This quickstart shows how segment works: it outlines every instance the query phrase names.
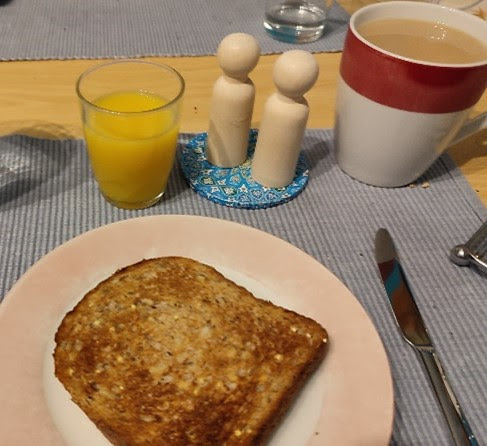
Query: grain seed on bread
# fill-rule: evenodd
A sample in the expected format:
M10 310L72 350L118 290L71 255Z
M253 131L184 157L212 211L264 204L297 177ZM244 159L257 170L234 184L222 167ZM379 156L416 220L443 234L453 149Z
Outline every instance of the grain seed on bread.
M326 352L327 332L315 321L257 298L209 266L188 258L164 257L142 261L118 271L86 294L76 307L65 316L55 336L55 374L70 394L72 399L115 446L186 446L193 445L230 446L263 445L306 379L319 365Z

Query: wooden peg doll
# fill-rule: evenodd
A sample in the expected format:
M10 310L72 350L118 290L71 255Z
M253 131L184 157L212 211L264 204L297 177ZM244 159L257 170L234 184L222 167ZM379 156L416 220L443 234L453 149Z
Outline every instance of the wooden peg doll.
M255 94L255 87L248 75L257 65L260 55L260 47L255 38L245 33L234 33L225 37L221 42L218 48L217 55L218 61L223 73L214 84L210 109L210 118L206 151L207 160L214 165L221 167L233 167L242 164L247 158L248 139L253 109Z
M284 187L290 184L294 178L302 140L306 126L309 113L309 106L303 95L315 85L319 72L319 67L314 57L308 52L301 50L292 50L282 54L276 61L273 71L273 80L277 90L267 100L265 104L251 169L253 179L264 186L277 188Z

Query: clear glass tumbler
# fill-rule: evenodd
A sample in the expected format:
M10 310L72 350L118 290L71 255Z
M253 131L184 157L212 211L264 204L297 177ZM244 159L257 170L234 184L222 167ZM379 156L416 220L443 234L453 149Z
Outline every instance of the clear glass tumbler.
M80 102L84 135L93 173L97 181L100 191L108 202L117 207L127 209L142 209L157 203L163 196L174 161L178 139L182 100L185 87L184 79L177 71L166 65L140 60L118 60L97 65L83 73L78 80L76 89Z
M264 26L268 33L275 39L291 43L305 43L314 41L320 38L323 34L326 22L328 5L329 0L307 0L303 1L295 0L266 0L265 9L265 17Z

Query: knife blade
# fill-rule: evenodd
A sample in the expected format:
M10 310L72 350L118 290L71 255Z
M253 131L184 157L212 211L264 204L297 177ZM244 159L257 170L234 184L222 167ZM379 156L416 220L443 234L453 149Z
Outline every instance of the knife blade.
M381 227L376 233L375 242L375 256L386 293L397 325L401 332L403 337L418 353L423 362L438 400L445 416L456 446L479 446L477 441L448 380L444 370L416 303L402 267L393 241L388 231Z

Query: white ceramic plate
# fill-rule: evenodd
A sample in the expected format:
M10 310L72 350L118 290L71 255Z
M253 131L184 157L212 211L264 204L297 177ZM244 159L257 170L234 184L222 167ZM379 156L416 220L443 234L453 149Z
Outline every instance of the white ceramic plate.
M328 353L323 363L308 383L270 442L272 446L302 446L347 445L380 446L389 444L393 418L393 387L388 361L381 341L374 327L361 305L343 284L321 264L297 248L273 236L249 227L227 221L195 216L156 216L131 219L105 226L86 233L58 247L39 261L17 282L0 306L0 393L2 400L0 411L0 437L4 445L29 446L105 446L109 444L75 404L53 374L52 350L54 333L65 314L86 292L118 269L142 259L168 255L187 256L211 265L258 296L317 320L328 330L330 341Z

